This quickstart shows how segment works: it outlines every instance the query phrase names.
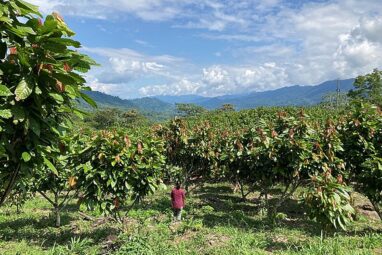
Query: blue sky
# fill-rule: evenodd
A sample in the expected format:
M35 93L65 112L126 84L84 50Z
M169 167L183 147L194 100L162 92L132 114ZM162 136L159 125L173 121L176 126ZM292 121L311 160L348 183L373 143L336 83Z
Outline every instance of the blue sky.
M172 95L193 94L212 96L270 90L295 84L312 85L331 79L352 77L369 72L374 68L382 68L382 1L378 0L309 0L147 0L29 0L39 6L44 15L57 10L73 30L77 33L76 37L83 45L82 51L90 55L100 63L102 67L94 68L87 76L88 83L93 89L124 98L132 98L156 95Z

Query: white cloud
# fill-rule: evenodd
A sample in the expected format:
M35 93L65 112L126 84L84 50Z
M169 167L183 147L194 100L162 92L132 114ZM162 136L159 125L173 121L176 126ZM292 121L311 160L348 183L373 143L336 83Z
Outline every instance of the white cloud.
M97 77L100 82L109 83L124 84L128 82L135 81L143 77L153 77L157 76L169 79L176 77L175 67L183 63L183 59L167 55L162 55L152 56L143 54L127 48L118 49L112 48L93 48L85 47L82 51L101 57L102 67L92 70L93 75Z
M70 15L103 19L120 19L128 14L145 21L170 21L169 26L180 28L197 29L203 30L194 33L202 40L220 40L230 46L224 49L219 48L210 53L220 57L225 64L214 63L210 66L204 66L191 63L185 59L165 54L153 56L125 48L120 49L100 48L84 48L85 52L102 57L105 65L92 74L97 78L92 82L104 91L108 85L117 92L116 83L126 87L138 83L143 87L138 91L142 95L165 94L183 94L196 93L204 95L215 95L266 90L294 84L315 84L331 79L352 77L382 66L382 0L331 0L325 1L249 0L117 0L113 1L97 0L53 0L49 1L31 0L40 6L45 13L56 9L66 15ZM231 65L224 61L230 52L234 60ZM145 41L135 40L139 45L148 46Z
M88 76L87 79L87 83L89 87L93 90L101 92L108 94L116 94L119 92L120 88L121 87L117 85L119 84L107 83L101 83L97 78L90 76Z
M244 93L254 91L261 91L273 89L279 87L280 81L285 83L288 77L283 68L277 66L276 63L266 63L262 65L254 67L247 67L243 66L239 67L217 66L213 66L203 69L200 76L194 80L183 78L174 82L151 86L146 86L140 89L140 93L145 96L156 95L166 95L197 94L207 96L218 96L228 94Z
M337 50L334 55L335 59L335 66L343 76L355 76L365 72L369 72L373 68L382 66L382 18L377 18L373 19L367 18L362 18L359 24L348 33L340 36L340 43Z
M198 94L198 90L200 89L202 85L200 83L191 81L185 78L183 78L178 81L167 84L148 86L143 87L139 89L140 94L144 96L163 95L175 95L194 94Z
M219 66L211 66L213 67L203 69L203 80L205 83L213 85L227 83L230 79L229 75L228 77L228 72L221 67Z

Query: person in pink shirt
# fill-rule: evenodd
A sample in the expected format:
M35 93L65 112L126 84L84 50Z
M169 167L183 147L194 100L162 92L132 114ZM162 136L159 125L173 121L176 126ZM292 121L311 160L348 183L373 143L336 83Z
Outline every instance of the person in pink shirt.
M181 221L181 217L182 209L184 208L185 204L185 192L181 187L180 183L178 182L176 185L175 189L174 187L171 193L171 198L172 206L174 214L174 219L178 221Z

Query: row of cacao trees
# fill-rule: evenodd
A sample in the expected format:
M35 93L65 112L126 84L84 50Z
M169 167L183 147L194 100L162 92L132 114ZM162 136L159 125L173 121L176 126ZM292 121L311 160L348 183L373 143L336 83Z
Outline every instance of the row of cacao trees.
M382 200L382 114L379 107L365 102L355 102L345 111L329 111L316 107L310 108L305 112L296 108L261 108L256 110L208 115L187 119L175 119L170 125L157 127L156 132L166 142L167 163L182 168L186 187L194 180L227 180L239 184L243 198L251 191L260 191L265 200L265 207L271 220L275 219L279 207L301 186L305 187L302 199L310 217L320 222L326 228L334 227L344 229L353 219L354 210L351 204L350 190L360 191L368 197L381 216L379 207ZM277 202L270 202L269 193L275 187L284 187Z
M381 144L382 130L382 112L377 106L366 103L356 103L346 112L330 112L315 108L302 109L292 108L274 108L237 112L213 114L196 118L176 119L165 125L156 125L152 129L129 131L124 130L98 131L60 132L60 140L44 149L44 165L27 156L22 159L33 165L30 171L17 184L11 195L11 202L17 203L29 198L30 195L39 194L51 204L56 216L56 225L60 226L60 213L72 198L79 199L79 203L87 205L88 209L97 209L104 213L113 214L118 220L120 209L126 209L161 186L163 180L178 178L185 182L187 188L192 182L229 181L239 184L243 198L250 192L259 191L264 199L264 205L270 220L275 221L279 207L303 185L302 199L310 217L317 220L326 228L334 227L344 229L353 219L354 210L351 205L350 188L360 191L367 196L378 211L381 200L382 168L382 148ZM283 191L276 201L269 196L275 187L282 187ZM179 166L182 172L171 172L167 166Z
M51 204L55 217L55 224L58 228L61 224L61 211L74 199L78 200L78 207L82 204L86 206L88 210L97 210L102 213L113 215L117 221L121 219L120 210L132 206L147 195L152 193L161 186L165 167L164 141L148 133L138 136L122 130L104 131L86 131L82 130L76 134L69 134L63 133L59 142L48 148L49 154L45 155L46 164L36 163L31 171L17 183L10 196L9 203L21 206L23 202L36 195L40 195Z

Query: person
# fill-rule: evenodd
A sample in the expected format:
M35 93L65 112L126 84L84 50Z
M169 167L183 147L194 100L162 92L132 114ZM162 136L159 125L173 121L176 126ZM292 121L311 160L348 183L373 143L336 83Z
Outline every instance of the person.
M179 182L177 182L176 185L175 189L174 187L171 193L171 198L172 206L174 214L174 219L178 221L181 221L181 214L183 209L185 205L185 192L182 188L181 190L181 186Z

